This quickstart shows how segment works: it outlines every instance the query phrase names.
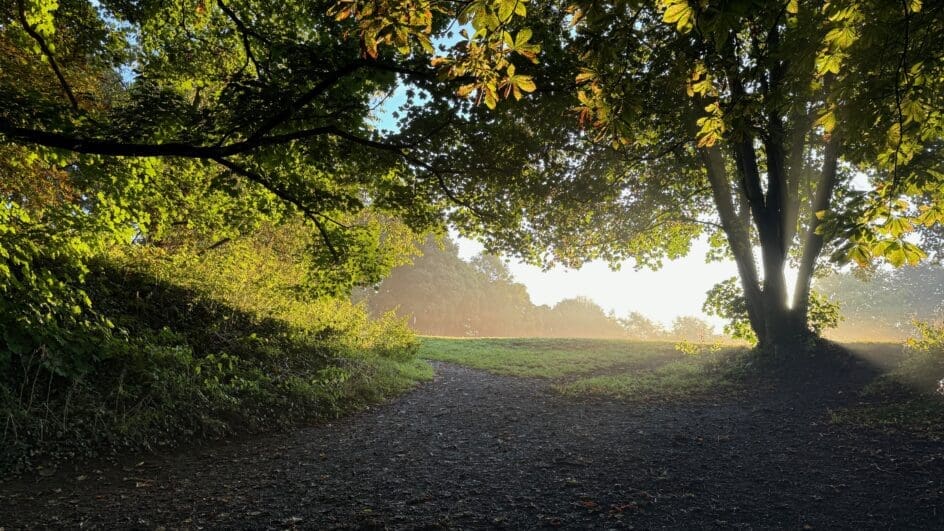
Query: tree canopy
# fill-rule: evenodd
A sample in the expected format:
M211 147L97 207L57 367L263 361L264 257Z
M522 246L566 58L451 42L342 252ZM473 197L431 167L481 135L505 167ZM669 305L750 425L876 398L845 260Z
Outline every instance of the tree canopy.
M689 252L691 240L704 235L737 263L745 318L763 345L783 344L808 335L809 281L828 256L836 261L914 263L924 258L915 230L938 231L944 210L941 162L944 5L917 1L839 0L825 2L672 0L528 2L517 0L436 1L334 0L301 3L260 0L174 1L5 0L0 15L0 137L8 205L4 226L44 226L64 239L71 223L97 223L103 234L173 244L172 226L197 230L208 248L263 221L303 217L319 239L311 244L314 286L332 294L381 279L404 255L399 222L418 232L440 228L446 220L483 239L493 251L508 251L534 262L574 265L597 258L649 267ZM376 128L379 109L398 92L407 94L392 132ZM784 269L792 262L799 270L796 292L789 299ZM68 239L56 256L82 255L82 243ZM28 259L20 258L6 278L19 278Z
M566 2L530 12L527 20L542 44L541 64L531 71L539 88L526 104L501 106L492 119L480 114L469 122L525 149L532 156L519 158L525 169L514 175L488 176L469 185L483 199L496 197L511 224L482 232L493 247L535 259L576 265L593 258L658 267L662 260L687 253L692 239L706 235L717 248L711 257L730 256L738 266L742 315L763 345L793 344L810 336L810 284L814 273L837 263L885 260L894 265L915 264L927 256L920 247L922 233L932 245L942 220L944 176L941 172L942 97L944 6L872 1L784 2L662 0L658 1ZM474 132L459 137L479 155L499 151L498 159L515 157L517 148L483 149ZM796 287L791 298L786 277L787 265L798 268Z

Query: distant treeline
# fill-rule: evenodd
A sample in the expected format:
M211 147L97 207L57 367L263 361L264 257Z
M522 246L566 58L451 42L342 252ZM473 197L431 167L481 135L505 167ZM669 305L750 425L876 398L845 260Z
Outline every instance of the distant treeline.
M356 299L365 300L372 314L379 315L391 310L409 318L410 325L420 333L431 335L497 337L523 337L527 336L599 338L625 338L653 340L686 339L692 341L707 341L717 339L710 325L697 317L689 316L677 318L671 331L636 312L622 319L606 311L589 298L579 297L563 300L552 306L533 304L525 286L514 281L506 264L498 257L481 253L468 261L459 258L457 245L447 238L442 241L428 240L422 247L422 256L417 257L413 265L398 268L374 290L367 290L357 294Z
M447 238L442 241L428 240L413 265L398 268L374 290L361 291L354 298L365 301L371 313L378 316L391 310L408 319L411 326L421 334L450 336L511 337L517 336L619 338L654 340L714 341L720 339L707 322L695 316L680 316L667 328L637 312L621 317L609 313L587 297L565 299L552 306L533 304L524 285L515 282L506 264L498 257L481 253L468 261L460 259L456 244ZM933 263L890 270L840 272L817 280L816 289L840 304L843 319L838 328L828 331L827 336L840 341L901 340L914 335L913 321L944 317L944 268Z
M941 319L944 315L944 268L933 263L926 263L915 267L904 267L893 270L881 270L870 272L856 271L834 274L816 281L816 289L839 303L843 319L838 328L829 332L827 336L841 341L896 340L909 338L915 333L914 320Z

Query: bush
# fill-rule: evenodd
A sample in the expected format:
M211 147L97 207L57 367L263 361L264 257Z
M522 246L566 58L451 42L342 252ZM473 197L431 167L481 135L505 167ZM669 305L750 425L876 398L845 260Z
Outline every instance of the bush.
M206 252L141 246L117 247L89 262L82 289L94 303L94 311L114 323L106 332L88 336L91 355L82 370L57 370L56 359L70 359L54 350L57 338L45 338L22 355L8 356L0 373L0 444L3 448L0 467L22 468L38 461L169 445L188 439L210 439L242 432L254 432L287 426L303 419L331 418L404 390L432 374L429 366L415 360L418 342L404 321L390 314L372 321L365 308L344 299L313 297L303 251L304 241L291 226L269 228Z

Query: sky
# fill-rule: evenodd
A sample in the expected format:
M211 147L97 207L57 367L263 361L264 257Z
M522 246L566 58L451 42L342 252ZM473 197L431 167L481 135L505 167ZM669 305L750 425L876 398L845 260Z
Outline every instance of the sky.
M695 315L712 323L719 332L724 320L706 317L701 310L707 291L716 283L738 275L733 261L705 263L704 258L708 245L703 241L697 241L688 256L678 260L666 262L660 271L643 270L635 271L630 263L625 263L620 271L613 271L602 261L594 261L577 270L560 267L544 272L539 268L511 260L508 265L516 280L526 286L533 303L552 305L563 299L579 296L587 296L608 311L614 311L620 318L635 310L667 326L678 316ZM467 260L482 250L482 245L453 233L459 247L460 256Z

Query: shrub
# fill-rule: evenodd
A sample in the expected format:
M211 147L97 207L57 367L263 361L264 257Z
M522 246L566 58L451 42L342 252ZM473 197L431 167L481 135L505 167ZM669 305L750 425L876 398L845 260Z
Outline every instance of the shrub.
M306 288L310 281L303 251L304 241L291 226L266 228L251 238L241 238L205 252L183 248L167 249L145 246L121 246L91 258L80 289L93 301L96 315L107 316L114 325L100 333L87 335L90 355L83 370L58 370L53 361L70 357L53 355L54 349L70 336L46 337L17 356L8 356L0 374L0 419L2 425L0 467L22 467L38 460L169 445L188 439L205 439L282 427L303 419L330 418L401 391L430 376L429 367L416 364L415 355L419 343L404 322L391 314L372 321L365 308L344 299L315 297Z

